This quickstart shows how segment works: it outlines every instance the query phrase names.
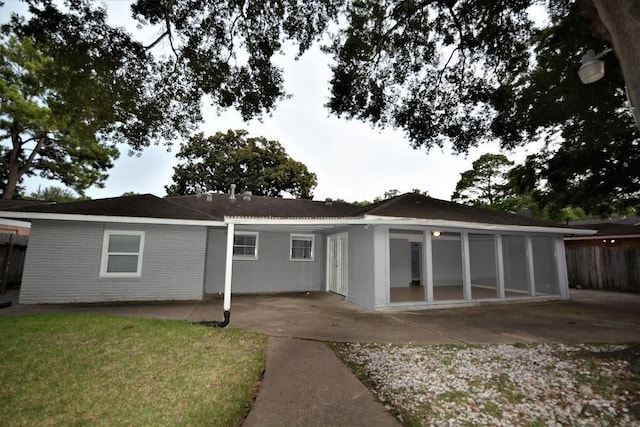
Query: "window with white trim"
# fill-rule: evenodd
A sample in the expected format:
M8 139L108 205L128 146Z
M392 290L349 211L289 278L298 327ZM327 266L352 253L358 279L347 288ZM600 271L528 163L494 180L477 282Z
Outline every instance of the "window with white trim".
M314 255L314 235L310 235L292 234L290 240L290 260L313 261Z
M140 231L104 230L100 277L140 277L141 272L145 233Z
M258 255L258 233L246 232L236 232L234 236L233 255L235 259L257 259Z

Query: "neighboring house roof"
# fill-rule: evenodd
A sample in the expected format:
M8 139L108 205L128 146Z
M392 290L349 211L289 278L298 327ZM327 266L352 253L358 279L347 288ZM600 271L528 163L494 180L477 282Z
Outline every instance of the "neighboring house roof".
M207 214L150 194L127 196L92 200L31 206L14 209L6 209L2 216L20 217L23 213L25 218L36 219L74 219L81 220L95 217L106 219L115 220L119 218L124 222L133 218L185 221L213 221L222 222L222 218L215 218Z
M570 225L575 226L589 226L599 224L616 224L634 226L640 226L640 216L623 216L621 217L617 217L597 220L591 219L572 221L571 220Z
M194 195L169 197L166 199L175 203L195 209L215 217L249 217L272 218L339 218L352 217L354 212L360 208L349 203L332 201L315 201L304 199L291 199L257 196L251 196L249 200L244 200L243 194L236 194L235 199L231 199L229 194L210 194L198 196Z
M583 224L578 227L595 230L597 230L597 233L588 237L574 238L579 240L590 239L598 239L614 237L617 238L640 238L640 226L622 224L618 223L605 223L599 223Z

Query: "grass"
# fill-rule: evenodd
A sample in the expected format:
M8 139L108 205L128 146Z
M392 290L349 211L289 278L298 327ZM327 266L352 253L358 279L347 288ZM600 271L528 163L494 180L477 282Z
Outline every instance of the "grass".
M0 414L3 426L150 425L226 426L239 425L247 413L256 394L264 367L267 341L265 336L231 328L217 329L193 325L184 321L139 319L97 315L48 315L0 318Z

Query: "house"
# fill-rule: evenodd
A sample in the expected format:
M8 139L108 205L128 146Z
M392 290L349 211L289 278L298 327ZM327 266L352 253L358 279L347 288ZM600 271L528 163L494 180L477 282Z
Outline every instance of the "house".
M31 224L29 222L9 219L5 218L0 218L0 238L4 235L27 236L30 234L30 228ZM0 211L8 209L14 209L29 206L37 205L48 202L29 200L10 200L0 199Z
M575 287L616 291L623 291L640 292L640 218L633 216L629 217L615 218L599 221L587 220L571 223L575 226L597 230L596 234L585 236L566 236L565 241L567 259L568 277L570 285Z
M195 300L209 294L225 294L225 311L229 311L231 293L327 291L343 295L351 302L373 310L388 307L427 307L442 304L467 304L482 301L495 301L569 298L563 236L592 235L591 231L528 217L465 206L412 193L403 194L363 208L342 202L272 198L230 193L159 198L151 194L29 207L0 213L1 217L31 220L32 228L19 301L24 304L159 300Z

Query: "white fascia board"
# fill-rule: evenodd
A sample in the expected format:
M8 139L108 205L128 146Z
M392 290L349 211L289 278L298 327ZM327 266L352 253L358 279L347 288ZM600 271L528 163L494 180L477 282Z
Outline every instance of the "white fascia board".
M419 225L448 228L456 228L493 231L498 232L506 231L507 232L521 232L530 233L528 232L570 235L591 235L596 234L597 230L579 229L559 227L527 226L496 224L492 224L473 222L412 218L385 217L369 215L365 215L365 219L370 219L386 223L392 225Z
M177 219L163 218L134 217L116 216L85 215L75 214L45 213L39 212L0 211L0 217L36 220L72 221L93 222L121 223L140 224L165 225L202 226L213 226L224 227L227 225L222 221Z
M15 227L30 228L31 228L31 223L27 221L13 220L12 219L0 218L0 225Z
M225 217L225 222L240 225L313 225L323 226L358 225L383 225L426 226L446 228L456 228L476 230L484 230L496 232L510 232L539 233L569 235L595 235L596 230L577 229L560 227L551 227L504 225L469 222L412 218L387 217L366 215L364 217L352 218L271 218L249 217Z
M225 216L224 218L226 223L230 224L231 223L238 225L347 225L368 224L371 222L361 219L363 218L283 218L261 217L241 217Z

